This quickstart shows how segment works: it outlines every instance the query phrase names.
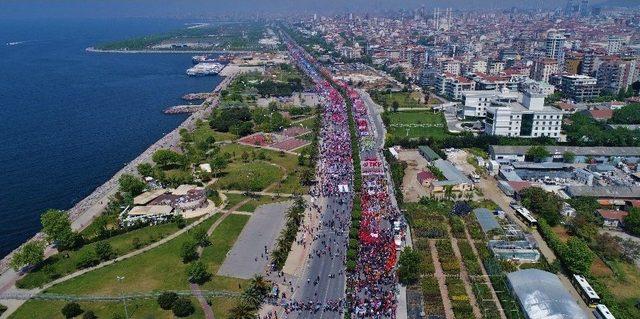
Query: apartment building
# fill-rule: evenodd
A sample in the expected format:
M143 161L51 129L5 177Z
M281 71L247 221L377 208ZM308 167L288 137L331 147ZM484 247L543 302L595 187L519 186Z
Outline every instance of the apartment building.
M550 76L554 74L559 73L559 66L557 60L547 58L547 59L538 60L534 62L534 65L532 71L531 77L537 81L541 81L545 83L549 83Z
M616 94L621 90L626 89L634 82L638 79L638 64L636 59L621 59L617 57L612 57L612 58L604 60L596 72L597 84L600 89L611 93Z
M600 90L597 85L597 81L596 78L584 75L563 75L561 79L561 84L560 86L565 95L570 98L577 102L586 102L591 100L598 96L600 92Z

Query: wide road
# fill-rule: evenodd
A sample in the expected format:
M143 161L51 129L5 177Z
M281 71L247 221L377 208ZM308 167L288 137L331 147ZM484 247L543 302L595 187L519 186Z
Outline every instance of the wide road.
M347 203L350 201L350 194L334 197L328 197L323 201L327 204L321 206L320 223L321 227L318 233L318 239L313 242L311 250L311 257L308 261L307 267L299 280L299 287L292 298L300 302L312 301L324 305L344 297L345 289L345 253L344 248L348 238L348 224L341 232L338 226L338 220L349 220L350 211ZM315 312L311 311L295 312L289 318L342 318L341 313L333 311L320 311ZM331 222L335 222L335 227L330 227ZM319 256L315 253L325 251ZM330 253L325 247L331 247Z

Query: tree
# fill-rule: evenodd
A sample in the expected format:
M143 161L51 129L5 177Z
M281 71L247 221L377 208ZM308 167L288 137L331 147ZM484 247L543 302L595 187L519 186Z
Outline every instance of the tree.
M38 240L33 240L35 241L30 241L23 245L17 253L12 257L11 262L11 267L16 271L26 265L35 265L39 263L43 260L44 256L44 252L45 242Z
M157 301L160 307L165 310L171 310L175 302L178 298L178 295L174 292L163 292L158 296Z
M531 159L535 162L539 162L550 156L550 154L548 150L543 146L534 146L530 148L529 149L525 155L527 158Z
M421 258L420 254L409 247L407 247L401 252L398 263L399 263L398 274L399 281L404 285L408 285L416 283L419 279L419 273L420 275L419 267L421 262Z
M84 313L82 317L84 319L96 319L98 318L92 310L89 310Z
M186 222L184 218L181 214L177 214L173 219L179 229L181 229L185 227L186 226Z
M127 193L134 197L142 193L146 187L146 183L139 178L130 174L122 174L118 180L119 184L119 190L124 193Z
M209 239L207 233L206 229L202 228L196 228L192 233L192 237L193 239L199 246L204 247L208 246L211 244Z
M102 241L95 244L95 252L98 258L101 260L105 261L110 259L113 258L114 254L112 247L109 242Z
M563 159L565 163L573 163L575 160L576 155L573 153L569 151L563 153Z
M52 242L59 246L62 250L67 249L73 246L75 238L74 239L74 234L71 228L71 224L68 218L68 214L64 211L51 209L41 215L41 222L43 229L48 241Z
M71 303L67 303L61 310L61 312L65 318L73 318L77 316L78 316L84 312L78 303L72 302Z
M189 265L186 271L188 278L189 282L193 283L202 284L207 281L211 278L211 273L208 272L206 266L200 261L195 261Z
M210 165L215 176L217 177L220 172L227 167L228 163L228 160L224 157L220 155L214 157L210 163Z
M551 226L557 225L560 221L560 214L563 204L561 198L538 187L530 187L521 191L520 194L523 205L534 213L545 219Z
M145 177L150 176L154 176L154 169L152 164L148 163L142 163L137 166L137 170L140 175Z
M234 307L230 309L229 314L229 318L232 319L253 319L257 318L255 311L252 306L248 304L242 301Z
M636 208L631 208L633 209L630 209L629 213L624 219L624 226L627 231L636 236L640 236L640 209Z
M392 110L393 112L397 112L399 108L399 104L397 100L396 102L395 99L392 103Z
M185 156L171 150L165 149L159 149L153 154L152 159L159 167L163 169L182 168L186 166L187 160Z
M181 248L181 252L180 252L183 263L187 263L198 258L197 249L197 244L195 241L191 240L187 240L182 244Z
M192 314L195 310L195 309L191 302L188 298L184 297L180 297L175 301L173 306L172 309L173 314L178 317L186 317Z
M567 242L566 246L566 250L563 255L563 260L568 269L573 273L585 275L589 273L594 257L593 253L584 241L576 237L571 237Z

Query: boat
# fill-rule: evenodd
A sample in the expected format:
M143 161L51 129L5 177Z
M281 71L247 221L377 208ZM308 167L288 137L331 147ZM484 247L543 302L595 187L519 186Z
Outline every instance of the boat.
M217 75L225 66L222 64L214 62L202 62L204 63L199 63L192 67L187 70L186 74L190 76L198 76Z
M214 58L212 58L207 55L198 55L192 57L192 61L194 64L205 63L210 63L219 62Z

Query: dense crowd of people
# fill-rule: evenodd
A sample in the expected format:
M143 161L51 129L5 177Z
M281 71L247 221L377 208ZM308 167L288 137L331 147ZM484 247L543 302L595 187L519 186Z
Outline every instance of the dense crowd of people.
M286 319L291 314L307 316L327 312L336 312L340 317L346 310L355 318L395 318L396 301L395 293L397 279L395 275L396 251L392 221L398 218L399 211L389 202L388 187L384 173L381 154L371 148L361 150L362 163L353 163L347 108L346 104L340 92L324 79L311 62L312 58L303 50L288 42L289 52L296 63L315 83L318 94L324 102L320 133L317 184L309 191L313 199L311 214L324 217L315 225L305 224L301 225L301 234L296 241L308 251L307 260L338 260L341 266L338 271L330 271L324 278L308 276L296 284L283 280L289 286L289 290L277 293L267 301L285 313L280 315ZM346 272L346 257L351 219L351 205L353 194L353 165L361 165L363 169L363 184L361 198L362 216L359 235L360 247L356 269L346 277L349 291L345 298L329 299L318 298L317 292L303 299L295 298L294 285L298 290L302 286L315 287L325 281L344 276ZM359 124L357 128L360 136L365 137L370 135L364 106L357 93L344 84L340 83L348 92L354 106L354 113ZM319 197L338 199L341 204L338 208L319 205L316 201ZM261 317L267 319L278 318L278 312L272 311Z
M360 196L362 215L359 234L360 247L356 269L348 278L348 285L353 288L348 294L349 308L354 318L395 318L397 302L395 298L397 279L394 269L396 263L396 245L394 241L395 232L392 225L394 221L400 219L400 212L392 203L389 196L389 188L386 177L382 168L382 154L370 148L363 148L361 153L363 172L363 184ZM367 111L357 91L345 86L352 101L354 117L359 124L367 120ZM362 140L371 135L366 125L359 125L359 134Z

